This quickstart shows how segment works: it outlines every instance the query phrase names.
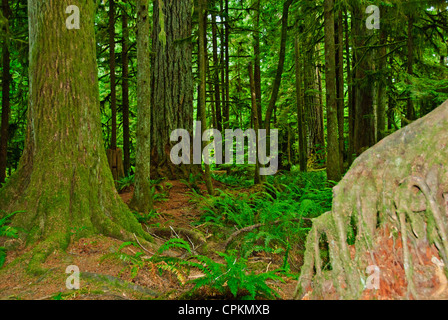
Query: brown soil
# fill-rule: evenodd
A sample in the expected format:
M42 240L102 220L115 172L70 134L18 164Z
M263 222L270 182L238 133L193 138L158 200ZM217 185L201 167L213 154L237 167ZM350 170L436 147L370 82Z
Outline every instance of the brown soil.
M68 300L94 300L161 299L177 299L193 287L187 281L202 275L193 273L186 275L178 274L166 271L160 272L157 264L149 263L139 270L136 277L131 277L131 271L128 264L119 258L120 241L102 236L74 241L65 252L58 251L49 257L43 266L46 271L43 275L33 276L26 272L26 268L32 248L21 245L15 251L8 251L6 264L0 272L0 300L22 299L27 300L42 300L62 298ZM164 201L155 202L155 208L160 215L153 221L147 222L153 224L158 223L160 227L193 229L191 223L199 220L201 213L197 204L192 202L188 187L178 181L168 181L161 185L170 184L169 197ZM67 290L66 285L66 279L71 275L66 273L66 268L72 265L78 266L81 273L80 290ZM296 284L296 280L289 278L285 278L285 283L271 283L279 288L279 294L284 299L292 299ZM277 261L271 257L260 256L250 259L250 263L264 271L268 268L272 269L277 267ZM143 250L129 245L120 251L133 256L137 252L147 253ZM215 258L214 249L222 250L222 244L209 243L208 253ZM121 194L123 201L128 203L132 197L132 187ZM196 298L203 299L213 298L214 293L204 291ZM215 181L215 187L222 189L226 187ZM168 238L155 238L160 244ZM205 185L199 185L204 195L206 191ZM178 256L183 256L184 252L177 252ZM5 240L0 239L0 245L4 244ZM206 235L208 230L201 230Z

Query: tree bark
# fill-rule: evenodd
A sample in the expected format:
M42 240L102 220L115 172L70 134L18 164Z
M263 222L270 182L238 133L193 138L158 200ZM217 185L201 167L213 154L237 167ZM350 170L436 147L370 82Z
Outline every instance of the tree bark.
M260 58L261 60L260 47L260 12L261 8L260 4L260 0L257 0L255 4L255 21L254 44L254 75L255 89L257 101L259 128L263 127L262 101L261 80L261 63Z
M206 45L207 41L206 37L207 27L206 21L207 17L207 0L199 0L199 66L200 88L200 104L199 109L201 110L202 136L207 129L206 106L206 76L207 72L206 68L207 66L206 59ZM204 179L206 184L207 190L210 195L214 195L214 190L211 178L210 165L205 162L205 174ZM202 145L203 149L206 147L206 142L203 141Z
M407 72L409 77L413 75L414 55L414 43L413 34L414 24L414 20L412 13L408 16L407 43ZM416 118L413 100L409 92L409 96L407 100L406 115L406 120L408 121L403 122L402 126L407 125L411 121L415 120ZM406 84L410 85L410 81L408 79Z
M129 39L128 18L125 5L123 6L122 19L122 31L123 35L122 40L122 103L123 125L123 148L124 160L123 162L124 172L127 177L130 173L131 164L130 163L130 138L129 115L129 60L128 56L129 44Z
M116 67L115 54L115 0L109 0L109 46L110 54L109 58L110 72L110 99L111 117L111 134L110 149L115 150L117 147L117 119L116 96L116 76L115 71Z
M214 89L215 105L216 123L217 125L216 127L221 133L223 128L222 124L221 91L219 75L221 66L220 66L218 54L217 33L217 29L216 14L212 13L212 31L213 51L213 55L214 77Z
M344 21L346 37L345 42L345 46L347 65L347 71L348 103L348 126L349 130L348 135L348 167L350 167L355 157L354 146L354 127L355 111L354 96L353 83L352 54L350 50L350 41L348 19L348 14L345 9L345 17Z
M305 115L302 95L303 97L302 85L303 81L302 76L302 59L301 59L299 38L300 37L296 36L295 41L295 52L296 90L297 108L298 126L299 148L299 159L300 171L305 172L307 171L307 141L306 132Z
M424 266L435 262L434 257L448 265L448 250L446 193L448 193L448 169L446 165L447 149L445 145L448 138L448 100L438 108L423 118L419 119L384 139L357 158L343 179L333 190L334 197L331 211L313 220L313 226L308 235L303 265L295 297L300 299L307 293L309 299L326 299L330 294L332 299L360 299L367 290L380 298L391 298L382 296L387 290L386 274L393 274L394 280L398 277L391 265L397 265L404 278L403 298L419 300L419 296L428 295L429 288L414 286L415 282L432 284L433 272L423 272ZM366 268L369 264L381 268L381 290L369 290L365 288L367 275ZM319 263L320 240L323 235L327 239L331 268L323 277L322 267ZM332 293L328 293L328 280L334 289ZM354 234L353 240L348 241L349 234ZM384 249L392 256L384 257ZM412 274L418 270L418 277Z
M135 185L133 198L131 202L131 207L142 213L148 213L152 208L153 203L152 198L150 178L151 168L151 117L152 106L151 102L150 81L151 70L150 69L150 49L149 45L150 33L149 6L149 0L138 0L137 5L137 63L138 67L137 76L137 128L136 135L137 143L135 173Z
M258 150L259 136L259 128L260 130L257 102L257 98L255 80L253 67L251 62L249 62L248 68L250 84L252 115L254 124L254 128L256 135L256 150ZM256 161L254 177L254 184L259 184L263 182L262 176L260 174L260 167L258 159L257 152L255 157Z
M377 141L382 140L386 135L386 83L387 81L386 77L387 47L386 48L387 38L386 34L382 29L380 32L380 43L381 47L378 52L379 52L378 63L378 70L380 74L378 85L377 98Z
M340 8L335 14L335 40L336 52L335 56L336 62L336 80L337 102L338 131L339 151L339 155L340 169L342 173L344 170L344 160L345 150L344 131L345 113L344 84L344 67L343 50L344 46L343 35L343 26L342 11Z
M97 233L128 241L134 239L133 233L150 240L117 193L107 162L102 136L100 114L98 78L95 49L94 18L96 4L92 1L59 0L55 1L29 0L30 50L30 87L26 144L18 170L0 191L0 209L9 212L20 210L26 211L15 215L12 224L26 231L27 245L42 240L33 250L34 254L29 265L29 272L39 272L41 263L58 248L67 249L74 230L78 231L75 237L86 237ZM67 17L65 10L70 5L77 5L82 13L82 24L79 30L68 30L63 22Z
M352 30L354 40L355 60L356 66L353 71L355 74L355 84L354 88L355 96L355 112L354 135L354 152L359 155L370 147L374 145L375 141L374 102L373 88L374 88L372 76L370 74L373 69L373 61L372 50L368 47L372 32L365 27L364 22L364 12L357 6L353 6L353 17L354 24Z
M175 166L170 159L170 152L175 143L170 142L170 134L177 129L186 129L193 137L193 95L194 89L192 69L192 44L191 40L192 32L192 1L165 0L154 2L154 9L152 39L152 46L153 58L151 72L151 103L153 107L151 113L151 144L152 148L151 157L152 174L154 178L161 177L167 177L171 179L179 179L188 178L190 173L194 171L194 165L183 165ZM163 3L164 23L166 39L158 38L161 31L159 3Z
M265 127L269 135L270 130L270 126L272 114L276 105L281 83L284 66L285 60L288 25L289 9L293 1L294 0L286 0L283 5L282 21L281 38L280 51L279 56L279 60L275 79L273 85L270 101L266 112L265 121Z
M326 79L327 117L327 176L329 180L335 181L339 181L341 177L338 135L338 122L336 85L335 81L336 77L336 64L334 52L335 52L334 21L334 0L324 0L324 11L325 43L325 59L326 71L325 75Z

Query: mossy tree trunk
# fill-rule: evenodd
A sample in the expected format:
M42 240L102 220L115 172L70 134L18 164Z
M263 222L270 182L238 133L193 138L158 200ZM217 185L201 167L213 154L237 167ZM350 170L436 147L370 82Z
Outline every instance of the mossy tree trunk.
M133 233L149 240L139 224L117 194L107 160L102 138L101 129L94 28L95 3L91 1L67 0L50 1L29 0L30 48L30 87L26 144L17 172L0 191L0 209L9 212L19 210L26 211L15 216L12 224L26 231L27 245L39 242L29 266L33 271L57 248L65 249L69 245L72 233L78 230L77 236L87 236L99 233L123 240L133 240ZM69 5L76 5L81 12L80 29L68 30L65 23L68 16L65 12Z
M199 13L198 17L199 21L199 68L200 88L199 92L200 98L200 102L199 106L200 112L200 117L202 124L202 136L204 133L207 129L206 108L206 97L207 90L206 86L207 60L206 54L207 48L207 39L206 34L207 30L207 0L199 0L198 11ZM214 195L214 189L211 177L211 172L209 164L205 163L205 170L204 179L206 184L207 190L210 195ZM207 143L204 140L201 147L206 148Z
M295 298L301 298L307 294L313 298L325 298L328 281L335 290L339 298L357 299L362 296L367 278L365 271L369 264L378 264L385 256L375 251L376 240L385 235L390 240L395 232L394 248L389 250L391 255L400 251L400 259L395 260L394 265L402 264L407 284L407 298L418 298L422 291L414 283L421 280L421 275L415 276L414 267L418 262L420 268L427 249L434 244L446 267L448 263L448 220L446 200L448 196L448 168L446 164L448 157L448 100L444 104L423 118L416 121L397 132L387 137L358 157L351 168L342 180L334 189L333 210L313 220L313 226L308 236L304 261ZM331 270L323 270L320 255L322 235L325 235L328 243ZM390 274L392 270L381 270L381 274ZM396 246L396 238L400 238L401 244Z
M135 175L135 188L131 206L140 212L148 213L152 208L152 201L150 177L150 162L151 156L150 131L151 117L150 72L150 49L149 45L150 33L149 8L149 0L137 0L137 62L138 66L137 81L137 143Z
M123 126L123 151L124 159L123 163L124 173L127 177L130 173L131 166L130 159L130 133L129 110L130 105L129 102L129 58L128 54L129 46L129 37L128 14L125 4L122 8L122 76L122 104Z
M373 63L375 59L373 52L369 47L374 39L373 31L366 28L364 19L365 13L360 7L356 5L352 7L352 35L354 43L354 61L355 65L353 69L354 75L354 103L355 108L354 113L354 154L359 155L367 149L375 144L375 126L374 103L374 89L376 80L372 76L374 68Z
M324 0L324 21L325 33L325 67L326 73L327 119L327 175L329 180L335 181L339 181L341 177L340 157L339 155L340 151L339 147L338 114L337 98L336 75L335 43L334 16L334 0Z

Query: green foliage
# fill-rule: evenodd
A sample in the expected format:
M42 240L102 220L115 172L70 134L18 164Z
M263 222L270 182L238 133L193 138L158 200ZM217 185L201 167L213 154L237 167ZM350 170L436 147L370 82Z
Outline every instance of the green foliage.
M190 246L186 241L177 238L173 238L163 244L158 250L156 254L150 257L146 257L144 253L139 251L134 254L122 253L122 249L129 246L139 247L135 242L125 242L120 246L118 254L120 259L128 264L122 271L122 272L129 268L131 277L133 280L143 268L147 268L151 265L157 268L160 272L167 271L176 275L179 281L183 284L187 284L185 274L195 269L203 273L204 276L190 281L194 286L188 295L193 295L201 288L205 287L225 295L230 292L234 298L253 299L258 297L269 298L279 297L278 293L265 282L270 281L284 281L281 277L277 275L275 271L257 274L249 271L247 259L237 257L237 252L233 251L226 253L217 252L224 261L224 263L216 262L207 256L199 255L190 257L189 260L185 260L162 255L168 250L180 250L185 251L191 254L191 250Z
M151 211L145 214L139 213L134 211L133 214L137 219L139 223L147 224L152 220L157 218L160 214L155 210L151 210Z
M128 264L121 272L121 273L129 268L131 279L133 279L137 276L139 271L144 268L147 268L151 265L155 266L160 272L164 270L175 274L181 283L185 283L185 279L180 269L181 269L178 263L177 264L178 259L165 256L163 256L163 253L169 250L185 250L191 253L190 245L185 240L174 238L167 241L158 249L157 253L149 257L145 256L145 253L139 251L134 254L129 254L122 252L122 249L129 246L133 246L140 249L139 245L133 242L126 242L121 245L117 254L121 260Z
M120 192L134 184L135 180L135 175L130 175L128 176L123 178L117 181L117 191Z
M218 263L205 256L197 256L198 263L190 263L190 266L198 268L205 276L192 281L195 285L192 291L197 291L199 288L206 287L225 295L229 292L233 295L233 298L254 299L258 297L269 298L279 297L279 294L266 283L268 280L279 281L284 280L273 271L269 272L256 274L248 271L248 260L242 258L238 258L236 251L232 251L228 253L218 252L218 255L224 259L224 263Z
M15 238L19 237L18 236L18 229L17 229L13 227L9 226L10 220L13 216L19 213L23 213L23 211L18 211L7 215L0 219L0 237ZM7 251L5 247L0 247L0 268L4 265L6 258L6 251Z
M191 253L191 249L189 243L188 244L185 240L177 238L173 238L163 244L158 250L158 254L161 254L171 249L182 249L187 251L190 253Z
M193 175L193 173L190 173L188 179L182 179L179 181L186 185L189 189L199 194L201 194L200 187L199 189L198 182L202 180L202 176L201 174Z
M237 229L258 225L254 230L243 234L238 246L243 257L248 257L257 252L264 252L272 254L283 254L287 260L292 244L304 243L311 225L309 220L331 210L332 202L332 190L323 172L302 173L296 172L294 173L284 174L273 177L269 177L262 190L254 193L234 193L220 191L219 196L213 197L206 201L203 210L201 221L210 224L218 229L226 228L232 232ZM287 265L285 262L285 271L288 271Z

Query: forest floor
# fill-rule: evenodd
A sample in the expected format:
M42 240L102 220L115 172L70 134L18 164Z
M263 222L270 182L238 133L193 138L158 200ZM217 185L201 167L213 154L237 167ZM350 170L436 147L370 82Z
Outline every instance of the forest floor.
M123 242L102 236L97 236L90 238L82 238L73 242L65 252L57 251L49 257L43 266L46 272L38 276L32 276L26 270L26 259L21 258L33 249L22 246L13 251L9 251L5 265L0 271L0 300L90 300L193 299L205 300L210 299L234 299L230 292L223 294L212 288L205 286L193 291L194 286L192 282L205 276L199 270L191 269L187 272L173 268L163 260L150 260L151 254L140 244L122 246ZM154 205L156 214L145 218L142 222L143 229L153 235L157 246L161 246L170 239L183 238L191 243L193 250L192 254L201 254L225 266L225 258L217 253L226 251L225 241L234 230L232 228L225 234L216 235L220 232L203 222L203 204L193 195L206 194L205 184L198 184L199 190L195 193L187 183L178 181L164 181L159 193L163 195ZM378 238L372 251L367 253L367 260L375 256L375 264L381 268L380 290L365 290L362 299L406 299L406 282L401 251L401 241L393 239L391 230L384 229ZM434 257L440 258L435 246L422 248L409 247L414 261L418 262L415 273L417 291L421 294L420 299L448 299L448 282L444 273L434 263ZM297 278L302 263L303 253L299 251L288 255L291 266L290 272L280 273L282 281L269 279L265 283L278 293L278 299L291 300L297 285ZM252 253L247 260L247 269L256 274L281 269L284 264L284 255L261 251ZM67 266L77 266L81 273L79 290L68 290L66 286L67 278L71 275L66 273ZM244 187L236 189L214 180L215 188L240 194L252 194L257 192L256 187ZM170 256L187 261L190 256L186 250L171 248L168 252ZM129 203L134 190L131 184L120 195L125 203ZM335 291L330 281L323 299L336 299ZM205 240L207 249L201 248L204 243L198 245L193 237L196 232L202 235ZM4 244L6 239L0 239L0 246ZM356 250L351 245L350 250Z
M187 281L204 276L198 272L191 272L186 279L175 272L160 271L157 264L147 264L143 267L138 267L138 272L135 278L128 263L119 258L120 251L128 256L135 256L136 253L147 254L143 249L131 246L120 249L123 242L103 236L96 236L91 238L83 238L73 242L65 252L55 252L48 258L43 267L46 271L43 275L33 276L26 272L26 260L15 264L16 259L30 252L31 248L22 246L13 251L9 251L4 268L0 272L0 300L94 300L173 299L182 298L184 294L190 291L194 287ZM158 244L162 244L171 237L178 237L175 230L200 228L201 226L192 227L192 223L199 221L201 211L197 204L190 202L191 198L188 193L190 189L184 184L178 181L169 181L170 186L169 197L155 203L154 208L161 214L156 217L158 229L168 228L173 230L170 235L154 235ZM297 279L284 276L283 281L274 284L281 299L291 299L297 284ZM71 275L66 273L66 268L73 265L77 266L81 273L79 290L67 290L66 285L66 279ZM258 256L250 259L249 263L253 264L264 271L270 268L274 269L282 263L281 259L276 260L269 257ZM201 290L193 296L187 296L193 299L231 299L231 296L225 297L211 291ZM207 242L207 255L216 261L222 262L222 258L214 253L215 250L223 251L223 243ZM132 185L120 194L124 202L128 203L132 197L133 191ZM171 250L172 255L183 256L186 252ZM215 187L225 189L224 185L215 180ZM203 193L207 193L204 184L198 185ZM206 234L209 230L203 230Z

